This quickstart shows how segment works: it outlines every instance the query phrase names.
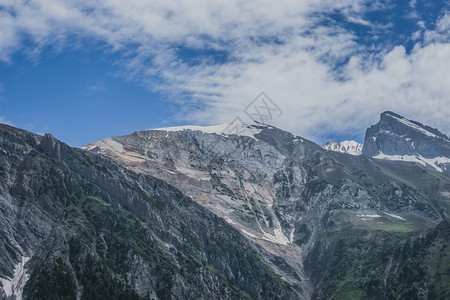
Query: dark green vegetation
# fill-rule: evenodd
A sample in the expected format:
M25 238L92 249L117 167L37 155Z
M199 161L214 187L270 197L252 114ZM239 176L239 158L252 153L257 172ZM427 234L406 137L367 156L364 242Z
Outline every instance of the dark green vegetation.
M9 254L1 254L2 266L15 266L20 255L33 256L27 265L29 277L23 294L31 299L75 299L78 294L83 299L171 299L216 299L220 298L237 299L296 299L296 295L288 284L272 271L242 235L225 222L197 204L163 181L128 171L99 156L71 148L48 135L41 137L6 126L0 125L0 175L1 217L11 223L1 228L0 248L9 250Z
M446 299L450 297L449 291L450 251L449 239L450 233L450 223L448 219L443 220L436 228L430 230L424 235L414 232L406 235L398 232L381 230L374 231L362 228L356 228L342 216L336 216L335 221L330 221L328 233L320 238L316 245L308 255L305 265L309 273L314 275L310 279L317 284L316 291L313 296L314 299Z

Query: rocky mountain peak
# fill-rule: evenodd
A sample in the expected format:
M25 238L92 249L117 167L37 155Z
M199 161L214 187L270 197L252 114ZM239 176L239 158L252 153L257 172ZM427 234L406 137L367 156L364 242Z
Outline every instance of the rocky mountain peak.
M60 160L61 160L61 153L63 153L67 151L69 147L65 144L56 139L53 135L47 133L42 137L41 141L40 146L46 154L55 159Z
M376 124L368 128L366 132L362 154L367 156L384 159L397 160L416 161L427 165L438 166L436 169L440 171L447 169L445 165L450 163L450 140L447 136L436 129L418 122L410 120L390 111L386 111L381 114L380 121Z
M444 139L449 140L449 137L442 133L437 129L413 120L409 120L402 116L390 111L386 111L380 114L380 122L383 122L391 124L391 126L396 123L400 123L407 127L404 128L411 128L428 136L440 138Z

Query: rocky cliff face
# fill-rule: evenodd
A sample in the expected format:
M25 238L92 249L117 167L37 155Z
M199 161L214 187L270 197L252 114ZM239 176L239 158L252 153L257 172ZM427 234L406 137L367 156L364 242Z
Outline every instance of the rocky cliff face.
M431 229L448 216L448 202L450 198L450 178L422 165L374 159L364 156L352 156L326 150L309 141L273 127L260 124L250 124L245 134L216 132L210 128L175 128L136 132L127 136L110 138L88 145L85 149L109 157L126 168L142 174L149 174L176 186L179 190L238 230L262 253L274 271L287 281L302 297L319 299L358 297L380 299L375 290L381 290L383 297L389 297L386 276L398 276L399 268L389 267L398 260L397 253L403 244ZM417 283L417 292L430 293L433 282L426 280ZM390 289L413 282L398 280Z
M417 122L409 120L392 112L385 112L381 114L380 121L376 124L367 129L363 149L363 155L384 159L414 161L431 166L440 171L446 171L450 170L450 140L447 136L435 129Z
M153 177L126 170L110 160L89 152L71 148L48 135L40 136L0 124L0 299L166 299L176 298L181 299L294 299L302 297L298 291L271 270L270 265L261 255L264 250L257 251L242 234L223 220L196 203L169 184Z

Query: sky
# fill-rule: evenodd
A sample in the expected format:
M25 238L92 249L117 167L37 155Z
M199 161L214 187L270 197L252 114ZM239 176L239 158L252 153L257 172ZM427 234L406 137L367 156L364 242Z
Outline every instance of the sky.
M127 134L137 130L178 125L210 125L239 120L245 123L256 117L250 111L259 112L260 120L321 144L329 140L339 141L353 139L362 142L366 128L378 121L381 112L389 110L436 128L449 136L450 127L450 1L392 0L306 0L254 1L232 0L225 1L185 0L161 1L141 0L0 0L0 122L5 123L40 134L49 133L72 146L81 146L102 138Z

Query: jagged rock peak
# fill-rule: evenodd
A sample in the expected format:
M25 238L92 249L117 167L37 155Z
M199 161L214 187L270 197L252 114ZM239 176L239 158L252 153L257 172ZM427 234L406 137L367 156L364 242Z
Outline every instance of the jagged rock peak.
M386 111L380 114L380 121L389 122L399 122L422 133L426 135L431 136L435 135L436 136L444 139L449 140L448 136L440 132L437 128L433 128L429 126L413 120L409 120L402 116L390 111Z
M71 148L69 146L55 138L54 136L49 133L46 133L42 138L40 144L40 146L46 154L55 159L60 160L61 160L62 157L66 155L66 153L71 151Z
M368 128L366 132L362 154L368 156L383 159L409 161L414 161L426 165L430 165L438 171L447 170L450 163L450 141L448 137L436 129L418 122L410 120L390 111L386 111L381 114L380 121L376 124Z

